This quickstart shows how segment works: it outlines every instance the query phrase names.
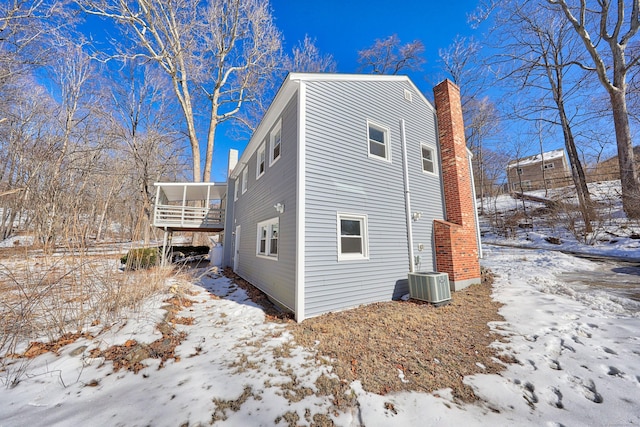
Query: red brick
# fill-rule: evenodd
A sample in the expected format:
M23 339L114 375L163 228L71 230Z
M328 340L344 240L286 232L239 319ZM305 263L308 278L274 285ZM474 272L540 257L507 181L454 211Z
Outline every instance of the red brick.
M447 216L446 221L436 220L434 226L436 253L436 266L438 271L447 272L452 282L480 278L479 257L471 177L465 139L459 88L450 81L445 80L434 88L434 93L441 151L441 162L446 212Z

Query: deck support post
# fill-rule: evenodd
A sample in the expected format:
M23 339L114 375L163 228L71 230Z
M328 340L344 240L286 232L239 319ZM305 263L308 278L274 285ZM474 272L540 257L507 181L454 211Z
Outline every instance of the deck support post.
M173 231L169 231L165 226L164 231L163 242L161 258L161 267L165 267L166 265L167 251L167 246L171 244Z

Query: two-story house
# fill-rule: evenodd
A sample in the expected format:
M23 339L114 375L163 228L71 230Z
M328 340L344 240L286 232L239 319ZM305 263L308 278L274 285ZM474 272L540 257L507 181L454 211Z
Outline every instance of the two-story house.
M224 242L224 262L239 275L263 291L276 303L294 313L298 321L324 313L396 298L408 293L407 276L408 271L439 271L448 273L452 289L459 289L480 281L479 257L480 247L470 165L470 154L465 145L459 89L447 80L434 89L436 109L406 76L305 74L294 73L287 77L228 179Z
M507 175L509 191L528 191L546 188L554 188L566 186L572 183L570 170L566 158L564 148L513 160L508 163L507 168Z

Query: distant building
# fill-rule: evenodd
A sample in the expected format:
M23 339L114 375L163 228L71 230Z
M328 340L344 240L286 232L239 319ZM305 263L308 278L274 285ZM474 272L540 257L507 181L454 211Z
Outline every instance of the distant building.
M564 149L560 149L510 161L507 166L507 178L510 191L528 191L546 188L554 188L568 185L571 181L571 175Z
M617 155L598 163L595 167L589 171L588 178L589 182L609 181L613 180L620 179L620 169ZM640 169L640 146L633 147L634 157L634 161L636 165L636 168Z

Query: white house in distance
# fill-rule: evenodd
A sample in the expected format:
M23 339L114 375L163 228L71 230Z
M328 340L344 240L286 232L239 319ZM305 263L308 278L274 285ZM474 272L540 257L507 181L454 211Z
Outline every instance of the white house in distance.
M273 102L229 176L226 203L223 262L238 274L264 292L277 304L293 312L298 321L324 313L396 298L408 293L407 273L411 271L439 271L448 273L452 289L456 290L480 281L478 228L470 169L470 155L465 145L459 89L447 80L434 89L437 111L406 76L315 74L293 73L285 79Z

